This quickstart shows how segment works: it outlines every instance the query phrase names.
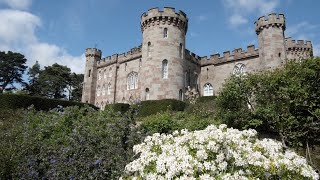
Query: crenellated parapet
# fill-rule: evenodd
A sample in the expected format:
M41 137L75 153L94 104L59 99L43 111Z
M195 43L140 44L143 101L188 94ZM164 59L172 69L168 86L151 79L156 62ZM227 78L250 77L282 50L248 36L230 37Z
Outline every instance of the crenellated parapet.
M221 55L218 53L212 55L211 54L209 58L206 56L200 58L201 62L201 66L216 65L225 63L233 61L236 61L244 59L254 58L259 56L259 50L254 48L256 47L254 45L250 45L248 46L247 47L247 51L243 51L242 48L237 48L232 51L232 53L229 52L231 51L227 51L223 52L223 56L219 56Z
M142 32L146 29L151 26L157 26L155 25L165 24L169 25L176 26L182 30L183 30L185 34L186 34L188 26L188 19L186 15L183 11L175 12L175 8L169 7L164 7L163 11L161 11L157 8L155 8L149 9L147 13L143 13L141 16L141 30Z
M278 27L283 29L284 31L286 27L285 22L285 18L284 14L280 14L272 13L267 16L268 17L262 16L254 23L255 25L255 30L258 35L264 28L274 27Z
M312 48L312 44L311 41L298 40L296 41L291 39L293 38L289 37L285 39L287 55L288 60L289 59L306 59L311 57L312 56L313 56Z
M101 50L100 50L96 48L87 48L85 52L85 56L88 57L92 57L101 58L102 53Z
M113 54L112 56L108 56L102 59L100 60L102 61L98 61L98 67L103 67L108 66L112 64L119 63L119 64L125 62L135 59L136 59L142 56L142 51L141 53L142 48L141 44L140 46L132 48L128 52L120 54Z
M191 52L187 49L185 49L185 60L187 60L194 63L199 65L200 63L201 58L197 55L195 53Z

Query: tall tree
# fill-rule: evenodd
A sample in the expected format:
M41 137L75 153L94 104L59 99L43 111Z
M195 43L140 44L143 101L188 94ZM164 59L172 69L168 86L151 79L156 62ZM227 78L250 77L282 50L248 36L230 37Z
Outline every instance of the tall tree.
M32 67L28 69L29 82L30 83L26 85L26 89L29 93L29 95L41 95L41 88L38 80L41 72L40 65L37 60L36 62Z
M9 51L7 53L5 52L0 52L0 93L2 93L4 89L5 90L10 90L15 89L15 84L13 83L18 83L22 84L23 82L22 76L27 67L25 64L27 60L22 54Z
M82 74L71 73L68 84L68 88L69 100L77 101L81 101L82 92L83 84L84 75Z
M46 68L40 72L38 81L40 86L41 86L41 92L42 96L45 96L50 98L59 99L64 98L66 97L66 93L65 91L69 81L70 83L70 78L71 70L67 66L63 66L56 63L51 66L44 67Z

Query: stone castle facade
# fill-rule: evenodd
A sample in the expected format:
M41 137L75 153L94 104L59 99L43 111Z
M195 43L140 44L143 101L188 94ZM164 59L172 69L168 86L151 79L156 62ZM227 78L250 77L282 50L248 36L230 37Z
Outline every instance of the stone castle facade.
M310 41L299 40L297 41L284 37L284 32L286 27L284 14L270 14L266 17L262 16L255 23L255 30L258 37L258 49L253 45L249 45L245 51L240 48L224 52L222 56L219 54L214 54L209 57L205 56L201 57L187 50L185 46L186 42L186 35L188 28L188 19L186 14L182 11L176 12L174 8L166 7L161 11L157 8L153 8L142 14L141 19L141 29L143 37L143 41L141 45L131 49L128 53L116 54L102 58L101 50L94 48L87 48L85 53L86 57L85 75L83 87L82 102L93 104L103 109L106 104L117 103L121 102L128 103L146 100L173 99L185 100L189 90L199 93L200 96L211 96L216 94L222 86L225 80L232 74L240 74L261 71L278 67L290 60L296 59L297 60L308 58L312 56L312 45Z

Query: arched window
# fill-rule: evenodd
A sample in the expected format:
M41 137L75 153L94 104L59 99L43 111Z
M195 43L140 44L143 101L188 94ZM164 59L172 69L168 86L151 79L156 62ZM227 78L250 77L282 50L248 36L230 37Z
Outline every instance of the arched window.
M112 77L112 68L110 66L109 71L109 77Z
M182 58L183 54L183 48L181 43L180 42L179 49L179 57Z
M105 68L104 70L104 73L103 74L105 80L107 77L107 72Z
M151 42L148 42L147 49L147 57L150 57L151 55L151 51L150 53L151 49Z
M244 64L240 63L239 63L237 64L236 64L233 70L233 75L240 76L241 75L245 75L246 73L246 66Z
M105 83L104 85L103 83L102 90L102 95L105 95L106 91Z
M104 102L102 100L100 109L103 110L104 110Z
M167 79L168 77L168 59L167 61L166 59L162 61L162 77L163 79Z
M99 107L99 103L97 101L95 106L98 107Z
M127 81L127 88L128 90L137 89L138 87L138 73L134 72L132 72L128 74Z
M213 87L210 83L206 83L204 86L204 91L203 95L206 96L213 96Z
M179 100L181 100L182 102L183 98L183 92L181 88L179 91Z
M99 71L98 74L98 79L101 80L101 71Z
M168 36L168 29L166 28L164 28L163 35L164 38L167 38Z
M108 83L107 90L107 94L110 95L111 93L111 83Z
M186 71L185 74L185 87L191 86L190 85L190 71Z
M149 100L150 99L150 95L149 88L146 88L145 93L145 100Z
M97 88L97 96L100 96L101 92L100 85L98 85Z
M195 73L195 79L194 80L195 84L194 84L196 88L197 90L198 88L198 82L199 82L198 78L199 78L197 73Z

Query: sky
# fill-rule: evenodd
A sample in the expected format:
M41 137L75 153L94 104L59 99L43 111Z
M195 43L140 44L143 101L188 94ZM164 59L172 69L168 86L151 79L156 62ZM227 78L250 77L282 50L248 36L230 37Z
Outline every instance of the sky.
M153 7L174 7L176 11L181 10L187 14L189 21L186 39L186 48L200 56L205 56L239 48L246 50L247 46L252 44L258 47L257 36L254 29L254 22L261 16L272 12L285 14L286 20L286 27L285 35L297 40L301 39L313 41L314 55L320 56L320 0L314 0L199 0L195 1L189 0L73 0L0 0L0 51L14 51L25 55L27 59L27 64L30 68L37 60L42 67L51 65L55 63L68 66L74 72L83 74L85 65L85 49L91 47L101 49L104 57L129 51L132 48L140 45L142 41L142 35L140 27L140 18L142 13Z

